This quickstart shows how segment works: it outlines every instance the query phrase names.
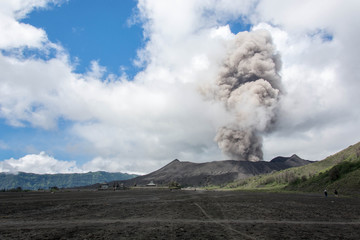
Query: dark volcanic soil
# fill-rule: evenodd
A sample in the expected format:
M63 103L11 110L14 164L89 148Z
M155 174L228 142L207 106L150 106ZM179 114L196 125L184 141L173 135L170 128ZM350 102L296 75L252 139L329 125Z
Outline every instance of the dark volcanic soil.
M232 192L186 191L152 190L129 190L125 191L102 191L60 192L53 194L48 192L40 193L0 193L0 239L360 239L360 199L340 197L336 198L331 196L327 198L320 195Z

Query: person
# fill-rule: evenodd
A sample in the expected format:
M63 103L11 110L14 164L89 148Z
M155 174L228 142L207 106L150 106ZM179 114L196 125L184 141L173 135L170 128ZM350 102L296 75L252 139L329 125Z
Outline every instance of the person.
M335 188L334 193L337 198L338 196L338 192Z
M325 197L327 197L327 190L325 188L324 193Z

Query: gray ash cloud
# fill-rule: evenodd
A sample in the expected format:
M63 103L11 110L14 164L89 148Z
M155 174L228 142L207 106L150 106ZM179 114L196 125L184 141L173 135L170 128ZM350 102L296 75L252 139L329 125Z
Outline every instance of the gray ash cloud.
M248 161L257 161L262 160L263 156L262 149L262 134L270 131L277 118L277 110L281 89L281 78L279 74L281 67L281 61L280 56L275 50L270 33L264 30L238 33L230 44L228 53L224 61L217 79L214 94L215 99L223 102L226 109L233 117L226 126L223 126L218 129L215 139L222 151L232 159Z

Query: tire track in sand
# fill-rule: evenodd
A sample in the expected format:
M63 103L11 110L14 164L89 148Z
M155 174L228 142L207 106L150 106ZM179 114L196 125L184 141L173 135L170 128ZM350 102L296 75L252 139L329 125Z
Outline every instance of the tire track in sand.
M0 220L0 229L4 229L9 227L24 228L31 226L37 226L43 228L55 227L61 223L61 227L64 227L78 225L80 226L91 225L112 224L121 223L141 223L145 224L150 223L170 223L188 224L207 223L230 224L279 224L302 225L359 225L360 228L360 221L335 221L331 222L327 221L304 221L282 220L278 220L256 219L258 220L236 219L231 220L227 219L215 219L211 218L208 214L205 215L206 212L202 210L205 216L210 217L208 220L188 219L170 219L138 218L116 219L80 219L58 220L20 220L16 219Z
M234 229L227 223L218 221L218 220L212 218L198 203L194 203L208 219L217 224L227 229L236 233L237 233L243 237L245 237L247 239L257 239L251 236Z

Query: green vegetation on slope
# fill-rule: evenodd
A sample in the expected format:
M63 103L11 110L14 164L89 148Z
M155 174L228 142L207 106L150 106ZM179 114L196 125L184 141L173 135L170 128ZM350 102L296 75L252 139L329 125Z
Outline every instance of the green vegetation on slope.
M96 184L96 183L130 179L135 177L138 175L123 173L112 173L100 171L98 172L79 173L69 174L39 174L27 173L19 172L18 174L14 174L0 173L0 189L14 189L20 187L23 189L33 190L42 189L48 189L55 186L59 188L68 188L89 185Z
M320 191L326 188L329 190L334 191L335 189L339 190L343 193L350 194L355 193L360 190L360 159L355 161L345 161L338 164L334 166L330 169L304 181L299 180L291 183L284 188L287 190L296 190L307 191L311 192Z
M253 189L272 190L280 190L303 191L315 192L322 191L326 188L332 191L336 189L343 193L352 194L360 191L360 142L336 154L330 156L323 160L303 166L284 170L271 173L272 174L261 175L235 182L227 185L226 188L253 190Z

